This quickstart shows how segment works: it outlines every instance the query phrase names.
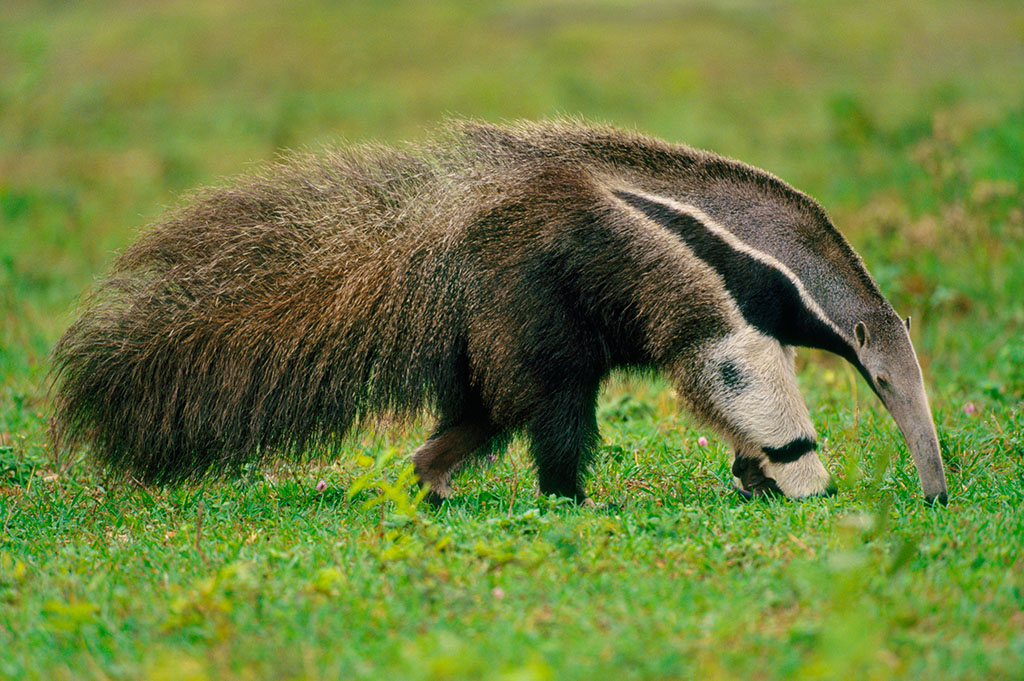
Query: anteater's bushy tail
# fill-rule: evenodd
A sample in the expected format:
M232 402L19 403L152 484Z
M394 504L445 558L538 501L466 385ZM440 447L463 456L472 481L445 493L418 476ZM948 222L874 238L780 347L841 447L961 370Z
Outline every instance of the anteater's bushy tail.
M444 389L457 369L461 321L455 235L466 215L457 204L445 160L430 154L366 148L356 151L294 157L224 189L207 190L147 232L117 260L112 273L96 287L81 317L68 329L54 351L52 441L58 453L90 442L94 456L111 474L152 482L170 482L231 470L278 453L302 454L331 446L359 419L383 412L412 414Z
M163 484L232 470L280 454L304 455L331 448L359 421L378 416L408 417L426 406L442 414L459 412L461 398L478 389L503 402L502 428L524 421L532 400L505 380L523 369L500 350L514 332L530 325L542 300L524 289L518 302L495 319L495 305L511 299L506 264L516 262L524 278L555 270L547 226L583 221L582 234L591 234L587 210L572 211L591 188L579 166L598 162L647 168L657 158L666 169L678 165L663 143L567 122L505 127L456 121L432 143L398 149L368 147L293 157L223 188L203 191L147 231L117 259L110 275L98 284L80 317L61 338L53 355L51 440L58 456L90 444L93 457L112 475Z

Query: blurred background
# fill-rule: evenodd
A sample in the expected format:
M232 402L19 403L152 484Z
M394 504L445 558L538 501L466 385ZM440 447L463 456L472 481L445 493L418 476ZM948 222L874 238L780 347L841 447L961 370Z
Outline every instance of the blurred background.
M5 0L0 9L0 432L39 434L46 355L74 314L77 297L108 267L114 253L187 190L243 171L285 149L310 148L347 141L395 141L423 137L448 115L500 120L578 115L701 147L766 168L820 199L861 253L898 310L916 317L914 334L934 390L952 402L986 400L1014 411L1024 383L1021 177L1024 166L1024 8L1019 1L865 0L856 3L788 2L538 2L347 2L202 0L186 2L40 2Z

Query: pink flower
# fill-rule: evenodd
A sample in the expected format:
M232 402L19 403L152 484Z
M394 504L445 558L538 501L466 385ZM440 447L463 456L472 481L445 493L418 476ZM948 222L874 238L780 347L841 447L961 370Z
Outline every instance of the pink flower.
M699 446L703 447L708 445L708 441L706 437L702 436L700 436L697 442Z
M964 413L969 416L975 413L976 408L973 402L968 402L964 404L963 409Z
M500 587L495 587L491 590L491 594L494 599L499 600L503 599L505 596L504 590Z
M317 493L321 493L325 491L327 487L327 485L326 481L322 480L321 480L317 483L316 488Z

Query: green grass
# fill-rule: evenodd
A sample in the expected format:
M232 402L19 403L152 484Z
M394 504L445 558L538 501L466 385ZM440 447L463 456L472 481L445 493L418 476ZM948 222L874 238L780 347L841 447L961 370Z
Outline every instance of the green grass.
M45 3L9 0L0 14L0 678L130 679L377 678L428 679L903 678L1024 679L1024 254L1024 11L1015 2L734 3L713 5L538 2L229 3ZM522 442L492 466L459 477L457 499L438 510L419 506L403 481L406 454L426 435L429 421L356 436L336 462L311 462L176 490L110 487L81 459L55 467L45 441L47 353L75 313L76 300L138 229L189 188L237 173L280 150L348 140L416 138L448 114L500 119L580 114L718 151L767 168L823 200L899 311L911 315L946 461L952 499L947 509L924 506L911 462L893 424L858 376L835 357L801 352L800 380L841 491L835 498L799 503L742 503L727 487L730 452L682 414L664 382L616 375L602 395L600 421L604 442L589 488L604 509L577 508L539 497Z

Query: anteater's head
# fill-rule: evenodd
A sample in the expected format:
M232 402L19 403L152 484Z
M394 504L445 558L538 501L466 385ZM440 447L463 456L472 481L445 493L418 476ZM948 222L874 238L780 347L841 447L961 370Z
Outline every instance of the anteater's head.
M923 491L929 502L945 504L947 500L947 488L937 436L923 382L921 370L909 336L910 318L902 320L890 308L881 310L856 324L853 330L856 359L861 371L894 419L904 437L918 472Z

